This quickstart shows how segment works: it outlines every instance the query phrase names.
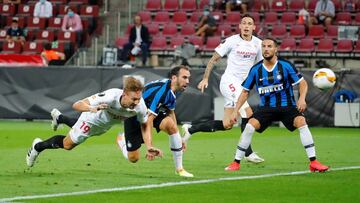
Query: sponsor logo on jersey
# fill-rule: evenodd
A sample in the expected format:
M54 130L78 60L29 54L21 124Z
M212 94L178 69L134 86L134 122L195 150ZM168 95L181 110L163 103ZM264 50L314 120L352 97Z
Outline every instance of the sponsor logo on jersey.
M258 90L258 91L260 95L268 93L276 92L280 91L284 89L283 84L279 84L275 85L272 85L263 87L259 87Z

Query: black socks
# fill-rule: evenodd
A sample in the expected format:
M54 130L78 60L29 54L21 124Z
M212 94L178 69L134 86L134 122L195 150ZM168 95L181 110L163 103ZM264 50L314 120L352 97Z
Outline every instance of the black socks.
M221 130L226 130L223 125L223 122L220 120L211 120L213 121L209 121L197 124L192 125L191 129L190 127L189 129L189 133L192 134L198 132L213 132Z
M70 118L62 114L58 117L57 121L59 124L63 124L61 123L68 125L66 126L72 127L77 121L77 119Z
M56 135L44 141L37 143L34 147L37 152L41 152L46 149L54 149L63 148L63 141L65 137L66 136L60 135Z

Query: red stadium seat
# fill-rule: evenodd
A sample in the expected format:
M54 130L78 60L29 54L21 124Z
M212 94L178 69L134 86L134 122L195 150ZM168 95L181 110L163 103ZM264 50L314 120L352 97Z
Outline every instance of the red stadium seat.
M199 10L203 10L205 6L209 6L210 2L210 0L200 0L199 7L198 5Z
M48 30L40 30L42 31L38 31L36 37L36 41L41 42L53 42L55 38L55 36L54 31Z
M174 12L172 20L174 23L182 25L186 23L187 21L187 16L186 12L182 11L176 11L178 12Z
M216 34L222 37L227 37L231 35L232 33L231 25L229 24L220 24L217 28Z
M6 27L10 27L13 20L13 19L17 19L18 21L18 25L20 28L24 28L26 24L25 22L25 18L23 17L17 17L7 16L6 19Z
M183 36L175 36L177 37L173 37L170 42L170 44L168 48L169 51L174 51L177 47L182 45L184 42L185 41Z
M268 0L255 0L257 1L253 1L253 6L249 9L254 12L259 12L264 10L265 11L269 10L269 5Z
M161 10L162 6L161 5L161 0L148 0L146 4L145 9L151 11L156 11Z
M288 11L295 12L297 12L302 9L305 8L305 1L303 0L291 0L289 4L289 8Z
M16 11L15 9L15 5L11 4L0 4L0 12L2 16L14 16Z
M167 46L166 42L166 38L163 36L155 36L152 41L150 49L152 51L162 51L166 50Z
M28 17L27 20L27 29L37 29L35 30L41 29L45 29L46 21L46 19L44 18L32 17Z
M294 12L284 12L281 17L281 23L284 24L289 25L296 24L297 19L296 17L296 13Z
M312 38L302 38L300 42L296 49L297 52L313 52L315 48L314 43L314 39Z
M348 25L351 24L352 20L351 15L349 12L339 12L341 13L337 13L336 16L336 24L344 25Z
M190 22L193 23L197 24L198 22L199 24L199 20L202 15L202 12L193 12L190 18Z
M351 52L353 49L353 44L352 40L338 40L337 47L336 45L335 52L339 52L344 53Z
M13 54L17 54L21 53L22 49L22 46L20 42L14 42L10 43L4 42L2 48L2 52L0 53Z
M308 4L308 11L310 12L314 12L316 5L318 1L319 0L310 0L310 2Z
M62 17L67 14L66 12L66 8L69 7L69 6L65 5L66 4L62 4L58 6L58 16L56 17ZM72 11L76 12L74 13L79 13L78 11L78 7L74 6L71 6L70 7Z
M62 25L62 18L56 17L57 18L51 17L53 18L49 18L48 21L48 25L47 29L54 30L60 30Z
M231 12L227 14L225 22L229 24L233 24L236 25L240 24L241 18L241 16L239 12Z
M25 42L23 49L22 55L23 54L40 54L42 52L43 48L42 43L32 42Z
M122 37L118 37L115 42L116 47L120 49L122 49L125 44L128 43L129 39L129 38L125 36L120 36Z
M310 27L309 30L308 36L313 38L317 38L317 39L325 37L324 36L324 26L322 25L314 25Z
M202 50L203 46L203 38L199 36L190 36L189 38L189 42L194 45L196 49L201 50Z
M295 38L301 38L305 37L305 26L303 25L292 25L290 28L290 37Z
M165 24L163 28L162 35L166 37L168 37L175 36L177 33L178 32L176 24L171 23L169 24Z
M184 0L182 1L181 10L186 11L195 11L197 9L196 0Z
M81 17L98 17L99 15L99 6L95 5L82 5L80 9L80 13Z
M283 39L281 38L287 37L288 33L287 35L286 25L284 24L277 24L279 25L275 25L272 27L271 36L274 38L278 38Z
M360 53L360 42L358 39L358 42L357 40L353 51L357 53Z
M254 18L255 22L255 24L259 24L261 22L260 18L260 14L257 12L249 12L250 15Z
M172 11L179 10L179 1L177 0L165 0L164 6L163 10L168 11Z
M334 39L338 38L338 26L334 25L332 25L327 28L327 33L326 37L329 38Z
M76 41L76 33L74 32L66 32L60 31L59 33L58 31L57 39L58 41L63 42L70 42L75 43Z
M286 0L273 0L271 6L271 11L279 12L283 12L286 11L287 7L287 5Z
M159 24L155 23L150 23L152 24L148 24L146 25L151 36L154 36L159 34Z
M37 34L37 30L28 30L26 33L26 41L34 41L32 40L36 39Z
M181 29L181 35L185 36L189 36L194 35L196 31L195 30L195 25L190 23L186 24L184 24Z
M56 47L53 47L53 50L56 51L60 52L65 53L65 42L58 42Z
M68 3L68 0L47 0L50 2L54 4L60 5L64 5Z
M265 16L264 23L267 25L272 24L270 25L276 24L278 23L277 14L276 12L268 12L264 14L266 15Z
M206 51L214 51L214 50L221 42L221 38L218 36L211 36L213 37L209 37L208 36L207 41L205 45L203 50Z
M68 4L71 5L77 5L75 6L84 5L88 5L89 4L89 0L69 0Z
M286 38L281 41L281 45L279 47L279 51L286 52L291 52L296 50L296 40L293 38Z
M6 29L0 29L0 41L6 41L7 31Z
M315 50L317 52L327 52L329 53L333 51L334 49L333 44L333 40L328 38L322 38L324 39L320 39L318 45Z
M34 6L35 5L19 4L18 7L18 11L17 16L33 16Z
M342 2L341 1L343 0L332 0L332 1L334 5L336 13L337 12L342 11Z
M151 12L147 11L139 11L138 14L140 17L142 22L148 24L146 23L151 23L152 19L151 18Z
M170 21L170 17L168 12L166 11L159 11L161 12L157 12L155 16L154 21L155 22L159 23L164 24L168 23Z
M356 13L354 21L354 23L352 24L356 25L360 25L360 12Z

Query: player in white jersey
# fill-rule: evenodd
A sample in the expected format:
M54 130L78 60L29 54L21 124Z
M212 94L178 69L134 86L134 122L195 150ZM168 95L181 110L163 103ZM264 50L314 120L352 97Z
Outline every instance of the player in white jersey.
M221 78L220 85L220 90L225 99L224 112L224 117L222 121L218 120L208 121L192 125L187 124L183 125L184 134L182 139L186 142L195 132L213 132L219 130L227 130L233 128L233 123L229 120L233 112L238 98L242 90L241 84L245 80L250 69L254 64L263 59L261 51L261 40L258 38L252 35L255 28L255 22L252 16L245 14L242 19L239 25L240 33L227 38L216 48L214 53L207 65L202 81L198 84L198 88L203 92L208 86L208 80L212 69L216 62L223 56L227 55L227 66L225 71ZM247 122L248 118L252 116L252 110L246 101L245 104L241 107L240 111L242 119L241 129L243 130ZM246 160L256 163L259 163L265 160L261 158L252 150L250 145L246 153Z
M66 136L62 135L56 135L44 141L37 137L33 142L26 157L27 166L32 167L36 159L41 152L46 149L51 149L64 148L62 149L70 150L82 143L88 138L92 136L100 135L108 131L114 124L131 117L136 116L141 125L141 132L146 146L148 150L146 156L149 160L153 160L155 156L161 156L162 152L158 149L152 147L151 130L151 125L148 124L147 108L142 97L143 84L140 81L132 77L128 77L125 82L124 90L113 88L78 101L73 104L73 108L78 111L82 112L79 118Z

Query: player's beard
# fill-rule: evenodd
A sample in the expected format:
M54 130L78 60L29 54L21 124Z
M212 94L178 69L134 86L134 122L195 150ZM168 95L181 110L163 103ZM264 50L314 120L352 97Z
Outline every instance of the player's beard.
M266 57L264 55L264 59L268 61L272 60L275 55L270 55Z

